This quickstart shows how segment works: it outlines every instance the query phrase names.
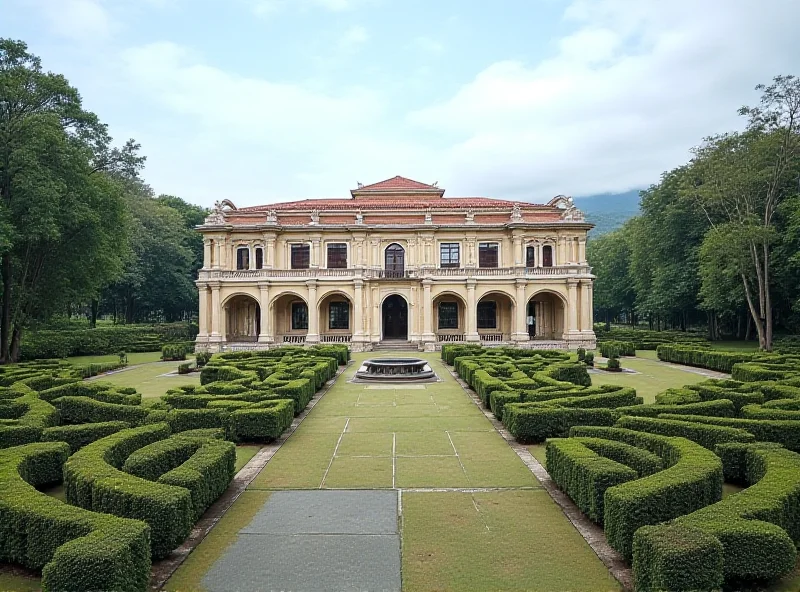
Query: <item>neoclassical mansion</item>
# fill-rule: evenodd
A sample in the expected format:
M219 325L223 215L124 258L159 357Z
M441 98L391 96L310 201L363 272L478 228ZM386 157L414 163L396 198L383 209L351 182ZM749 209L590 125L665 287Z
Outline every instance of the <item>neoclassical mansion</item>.
M213 351L265 348L287 344L348 343L354 352L403 346L432 352L444 343L465 342L538 348L594 347L591 273L585 257L586 234L591 227L569 197L557 196L544 205L477 197L444 197L445 189L399 177L369 185L359 184L348 199L312 199L241 208L227 200L220 202L199 229L204 238L204 264L199 273L199 325L197 348Z

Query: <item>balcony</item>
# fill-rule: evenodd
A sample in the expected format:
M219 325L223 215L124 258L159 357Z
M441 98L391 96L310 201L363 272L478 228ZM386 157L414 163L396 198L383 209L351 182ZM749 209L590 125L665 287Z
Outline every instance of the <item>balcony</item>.
M575 264L546 267L455 268L437 268L427 267L420 269L407 269L403 271L361 268L325 269L312 268L304 269L221 270L217 269L200 269L199 279L204 281L213 280L244 280L254 281L271 278L307 280L305 279L332 278L378 280L412 280L426 277L439 278L474 278L495 277L512 278L516 277L539 278L547 277L552 278L590 274L592 269L588 266Z

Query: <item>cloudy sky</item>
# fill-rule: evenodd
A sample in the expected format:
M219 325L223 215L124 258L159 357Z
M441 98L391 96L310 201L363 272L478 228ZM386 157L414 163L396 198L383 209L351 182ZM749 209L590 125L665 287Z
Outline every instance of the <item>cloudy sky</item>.
M686 162L689 149L704 136L741 126L735 109L758 99L754 86L800 66L800 3L796 0L349 0L0 0L0 35L25 40L48 69L65 74L118 140L135 137L148 159L144 177L156 190L206 205L225 197L242 206L303 197L346 197L357 182L370 183L398 174L445 187L449 196L487 196L540 202L560 193L582 196L627 190L655 183L662 171Z

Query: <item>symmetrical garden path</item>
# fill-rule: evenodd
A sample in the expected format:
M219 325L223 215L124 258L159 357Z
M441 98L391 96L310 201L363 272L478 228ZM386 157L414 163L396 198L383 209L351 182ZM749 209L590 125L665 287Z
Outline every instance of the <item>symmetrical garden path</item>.
M204 589L213 592L253 589L268 590L511 590L593 592L617 591L621 588L545 490L447 370L436 353L426 356L442 381L435 383L407 385L356 384L349 382L360 361L371 356L356 353L355 362L343 374L168 583L166 590Z

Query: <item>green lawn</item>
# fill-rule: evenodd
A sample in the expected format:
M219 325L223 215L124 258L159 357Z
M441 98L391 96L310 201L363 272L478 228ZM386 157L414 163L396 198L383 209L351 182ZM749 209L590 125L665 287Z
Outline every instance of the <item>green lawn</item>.
M635 388L638 395L643 397L645 404L655 403L655 395L671 387L678 387L707 380L707 377L697 373L672 367L656 361L639 357L637 351L637 357L624 357L620 359L622 367L636 371L636 373L614 372L599 372L591 374L592 385L607 384L617 384Z
M97 363L117 362L119 358L115 353L110 355L86 356L68 357L66 360L75 365L83 365ZM128 353L127 356L129 365L134 365L161 361L161 350L154 352Z
M236 459L235 470L237 474L240 469L252 459L255 454L261 449L261 445L244 444L236 446Z
M154 397L161 397L168 389L188 384L200 385L200 375L196 372L186 375L177 375L177 368L181 362L154 362L140 365L99 377L99 380L110 382L122 387L135 387L145 398Z
M436 590L480 591L493 590L524 590L532 592L570 591L575 592L617 592L622 589L544 490L517 490L491 493L408 493L403 495L402 537L403 543L402 561L403 589L409 592Z

